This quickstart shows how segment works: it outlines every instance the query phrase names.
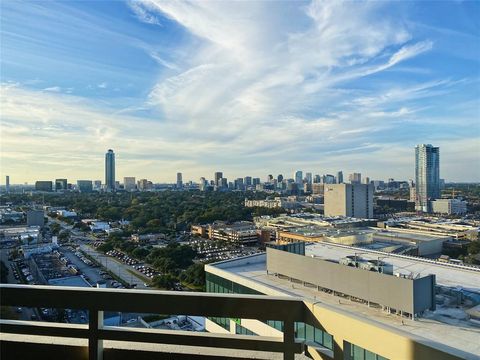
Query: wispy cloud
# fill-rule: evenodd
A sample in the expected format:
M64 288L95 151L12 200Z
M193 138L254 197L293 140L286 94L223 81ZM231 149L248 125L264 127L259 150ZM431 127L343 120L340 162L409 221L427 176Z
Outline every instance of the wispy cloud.
M54 87L49 87L42 89L45 91L56 92L60 92L62 90L61 87L57 86L52 86Z

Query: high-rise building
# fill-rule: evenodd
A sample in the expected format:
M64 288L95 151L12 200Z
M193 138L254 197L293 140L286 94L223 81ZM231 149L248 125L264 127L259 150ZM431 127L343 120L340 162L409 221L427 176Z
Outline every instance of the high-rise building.
M85 193L92 192L93 190L93 184L91 180L77 180L77 187L80 192Z
M101 190L102 185L101 180L95 180L94 183L94 189L98 191L99 190Z
M182 173L178 172L176 176L176 185L177 189L182 189L183 187Z
M282 182L284 178L282 174L279 174L277 177L277 182L280 183Z
M259 184L260 184L260 178L253 178L252 181L252 185L255 186Z
M318 174L317 173L314 177L314 178L313 182L316 183L321 183L321 176Z
M220 178L221 180L223 177L223 173L221 172L216 172L214 173L214 177L215 185L217 186L221 186Z
M251 176L246 176L244 179L244 183L246 187L247 185L247 187L252 185L252 178Z
M334 184L335 182L335 178L334 176L330 174L327 174L323 176L323 183L328 184Z
M306 181L308 184L312 184L313 183L313 179L312 174L311 172L307 172L305 177Z
M354 174L349 174L349 182L352 184L360 184L361 182L361 173L352 173Z
M416 211L431 212L430 202L440 197L439 154L439 147L435 147L430 144L420 144L415 147L415 177L416 199Z
M299 170L297 171L296 171L294 175L295 183L299 184L303 184L303 172Z
M341 171L339 171L337 172L336 183L339 184L343 183L344 179L343 181L343 172Z
M109 191L114 191L116 186L115 185L115 155L112 149L109 149L105 156L105 180L106 190Z
M8 175L6 177L5 190L8 194L10 191L10 179Z
M370 184L370 178L369 177L365 177L365 181L364 179L365 183L366 184Z
M136 178L134 177L124 177L124 187L125 191L131 191L129 192L136 190Z
M325 184L324 189L324 210L325 216L342 216L360 218L373 218L373 197L374 189L373 185L360 184L354 183L356 184Z
M68 186L67 185L67 179L56 179L55 182L55 191L58 191L67 190Z
M52 181L36 181L35 186L35 190L38 191L46 191L48 192L52 191L53 185Z
M205 191L207 186L208 185L206 180L205 177L201 177L199 183L199 190L201 191Z

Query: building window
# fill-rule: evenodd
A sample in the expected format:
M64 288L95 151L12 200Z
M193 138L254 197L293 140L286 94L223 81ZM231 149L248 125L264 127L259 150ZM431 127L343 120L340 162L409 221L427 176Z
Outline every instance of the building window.
M350 345L350 359L353 360L388 360L388 359L363 348L354 344L350 344L346 342L344 342Z

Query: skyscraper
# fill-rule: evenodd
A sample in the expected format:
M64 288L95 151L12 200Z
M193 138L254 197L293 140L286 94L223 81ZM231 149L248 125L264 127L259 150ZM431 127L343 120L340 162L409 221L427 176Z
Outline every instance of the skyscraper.
M337 174L336 183L339 184L343 183L343 173L342 171L338 171Z
M416 211L429 212L431 211L430 201L440 197L440 187L439 164L439 147L435 147L430 144L420 144L415 147L415 178L416 200Z
M10 191L10 179L8 175L6 177L6 183L5 190L8 194Z
M55 191L67 190L67 179L56 179L55 182Z
M349 175L349 180L351 184L360 184L361 182L361 173L354 173Z
M182 173L178 172L177 175L176 185L177 189L181 189L183 186Z
M299 170L297 171L296 171L294 175L295 181L295 183L299 184L303 184L303 172Z
M114 191L115 189L115 155L112 149L109 149L105 156L105 180L106 190L109 191Z
M221 185L220 180L222 177L223 179L223 173L221 172L215 172L214 174L214 178L215 184L216 186L220 186Z
M312 174L311 172L307 172L306 175L306 181L308 184L312 184L313 180Z

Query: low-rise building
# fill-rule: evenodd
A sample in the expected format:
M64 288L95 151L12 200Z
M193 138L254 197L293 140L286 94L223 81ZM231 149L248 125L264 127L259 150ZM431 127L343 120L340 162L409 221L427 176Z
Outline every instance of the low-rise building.
M237 244L253 244L258 242L259 237L254 223L246 221L242 221L231 224L227 224L222 222L217 222L209 225L208 232L209 239L218 241L222 241L231 242Z
M431 202L432 206L432 212L435 213L440 214L457 215L461 215L467 213L467 202L457 199L437 199Z

